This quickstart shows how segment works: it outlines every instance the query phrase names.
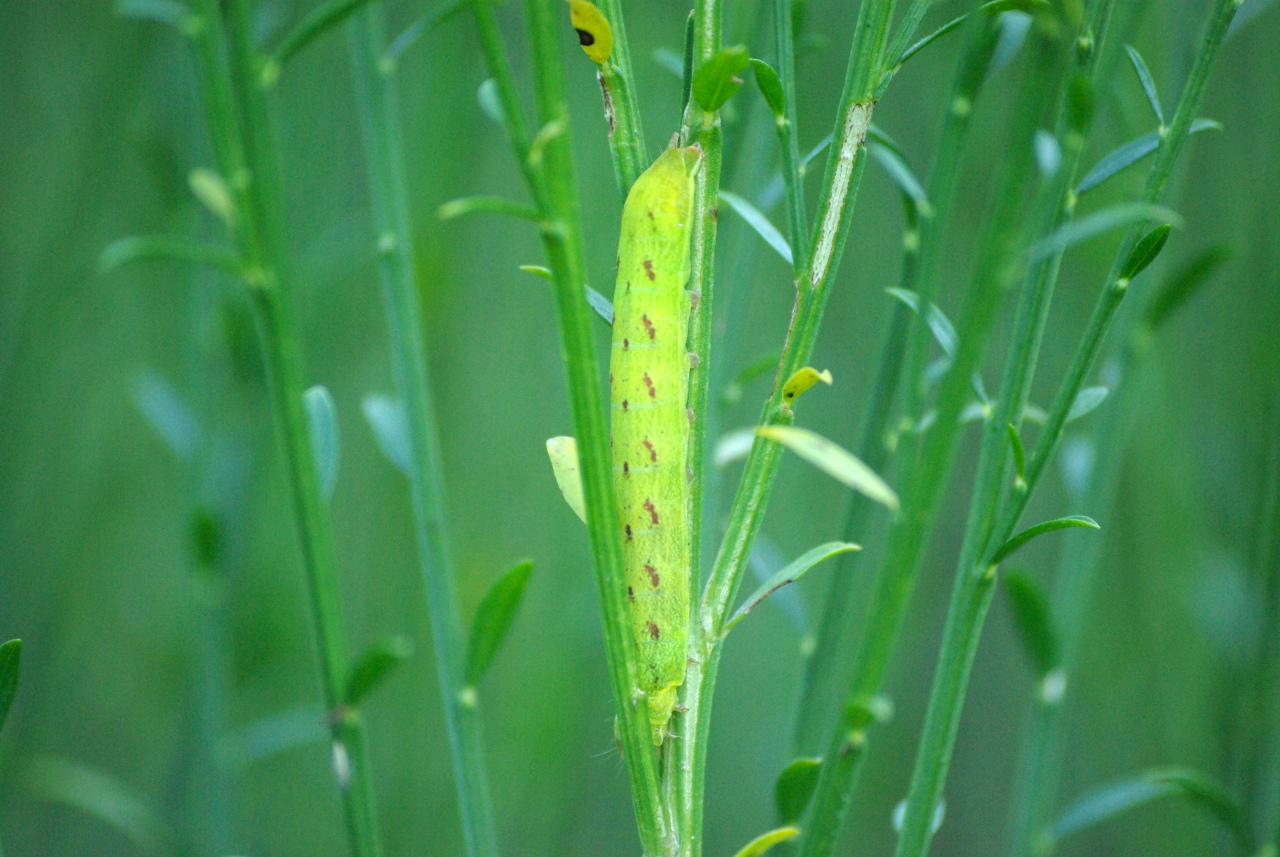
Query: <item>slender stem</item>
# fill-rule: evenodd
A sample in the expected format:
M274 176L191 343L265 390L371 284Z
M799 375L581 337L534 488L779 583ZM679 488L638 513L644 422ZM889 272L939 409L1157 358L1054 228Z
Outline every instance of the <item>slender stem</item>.
M947 228L950 222L973 108L987 80L987 72L999 32L990 21L975 22L955 74L941 136L927 186L933 216L923 217L906 232L902 287L920 292L923 302L931 302L938 288L938 264ZM816 755L833 721L831 708L840 691L838 670L845 657L843 640L853 593L847 579L858 560L858 554L850 554L832 579L820 632L806 671L796 728L795 751L801 755ZM858 455L876 469L898 442L886 436L899 379L908 379L906 399L911 400L913 392L923 392L919 383L932 335L919 315L896 314L894 323L907 325L902 345L890 336L880 358L881 368ZM862 530L869 508L857 496L852 498L845 526L846 537L852 539ZM896 364L892 388L886 383L889 363ZM909 452L915 447L914 434L904 438ZM908 401L907 415L916 413L919 406Z
M430 625L467 854L473 857L492 857L498 853L492 807L485 765L478 694L464 685L464 644L449 552L437 428L419 309L402 141L391 68L380 62L384 41L383 4L374 2L351 20L349 34L356 93L377 237L378 265L390 337L392 365L397 392L407 419L411 449L409 479L418 554L430 618Z
M661 792L643 696L638 692L637 671L627 611L616 500L613 492L606 417L592 331L592 314L585 299L585 269L560 51L559 6L554 0L528 0L526 6L532 54L538 122L543 129L560 129L547 135L539 164L528 168L532 190L543 212L542 239L554 277L557 310L575 432L578 442L581 474L613 692L620 721L620 737L630 777L642 847L646 856L667 853L674 835ZM491 53L502 46L493 40L485 46L500 89L513 86ZM488 10L487 3L475 3L478 19ZM520 147L513 133L513 142L520 157Z
M782 383L809 359L825 307L832 273L837 270L865 160L862 145L873 106L869 94L882 53L895 0L870 0L860 8L834 139L835 157L829 159L821 204L822 223L814 238L813 258L822 260L797 278L797 298L777 380L762 417L762 423L786 423L792 419L789 409L782 408ZM691 633L689 663L682 702L687 712L677 720L675 741L692 745L681 752L676 774L683 780L676 792L684 797L679 813L687 820L683 831L685 854L701 854L701 813L711 701L721 651L720 636L727 612L735 597L777 473L782 447L758 439L749 454L733 505L728 530L708 579ZM708 4L695 10L696 27L704 27L711 15Z
M609 143L620 197L624 199L635 181L649 164L639 110L636 100L636 87L624 22L621 0L602 0L603 11L610 24L614 46L609 60L599 69L598 78L601 87L609 133Z
M775 119L782 157L782 174L786 189L786 205L793 259L793 267L797 276L808 268L809 260L808 228L800 154L798 148L798 132L795 87L795 62L794 49L793 0L774 0L774 28L777 65L785 99L783 115Z
M1123 242L1081 342L1051 408L1050 419L1042 429L1026 473L1028 490L1009 498L1002 509L994 536L1012 532L1034 487L1057 448L1068 411L1083 384L1128 288L1118 275L1141 232L1135 226ZM1024 857L1052 845L1041 841L1041 833L1052 807L1062 755L1061 693L1046 699L1043 692L1037 705L1018 774L1011 855ZM1163 139L1141 198L1149 203L1160 199L1186 139L1190 124L1200 104L1213 62L1238 5L1232 0L1215 0L1195 62L1185 85L1167 135ZM1053 680L1065 690L1076 667L1088 596L1096 573L1098 545L1085 545L1058 576L1055 598L1063 644L1061 671ZM1132 419L1130 396L1115 403L1097 431L1107 431L1108 443L1095 446L1104 457L1095 463L1089 496L1108 510L1113 501L1118 473L1121 442Z
M311 600L312 616L320 654L322 683L330 720L335 775L342 796L350 849L357 857L374 857L381 853L360 717L342 705L347 659L329 516L320 493L309 432L302 406L302 358L295 331L283 242L283 204L276 153L264 96L258 83L258 60L251 37L252 8L249 0L235 0L228 5L228 41L218 0L201 0L199 15L204 19L195 36L204 99L219 170L228 180L236 202L232 227L251 287L262 337L268 384L286 457Z
M909 445L902 454L903 509L891 527L868 618L855 659L850 697L855 703L880 693L947 479L955 457L960 427L959 415L967 399L972 371L979 365L997 309L1013 275L1023 196L1030 172L1031 137L1052 91L1052 76L1039 71L1053 59L1053 43L1038 26L1031 33L1032 70L1024 76L1022 94L1009 134L1007 168L970 292L956 355L939 393L934 423L922 437L918 429L903 437ZM817 857L831 854L836 846L856 777L865 756L866 731L838 726L831 735L800 846L801 857ZM908 394L920 385L917 377L908 375ZM909 357L908 372L914 367Z

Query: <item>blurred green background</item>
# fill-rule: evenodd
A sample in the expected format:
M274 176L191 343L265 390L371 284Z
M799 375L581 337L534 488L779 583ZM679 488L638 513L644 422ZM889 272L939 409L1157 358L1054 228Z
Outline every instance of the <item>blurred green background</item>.
M189 171L212 164L189 47L168 27L116 17L107 0L14 0L0 5L0 636L25 639L22 686L0 744L0 829L9 857L158 854L339 855L346 850L319 712L320 692L294 526L243 287L218 275L158 261L99 275L95 258L110 240L136 232L217 233L186 188ZM1247 709L1276 568L1268 585L1263 498L1280 475L1280 13L1250 0L1260 13L1227 42L1202 111L1226 127L1194 138L1168 199L1188 219L1141 285L1148 286L1202 250L1226 242L1236 253L1162 332L1142 375L1128 379L1139 413L1115 505L1100 534L1071 533L1037 542L1020 564L1046 580L1066 539L1106 540L1082 675L1074 690L1063 800L1144 765L1191 764L1221 779L1246 803L1258 830L1274 830L1280 806L1275 700ZM398 72L423 302L444 455L452 545L465 620L498 572L526 555L537 563L523 608L482 692L500 842L506 855L626 855L638 852L625 776L617 750L584 530L558 496L542 443L570 429L549 286L516 266L543 261L529 225L485 216L441 223L433 212L443 201L479 192L525 198L504 137L476 105L485 72L470 17L458 15L406 53ZM418 653L370 702L367 717L384 842L389 856L463 853L403 480L380 454L360 411L362 398L392 388L345 35L330 34L286 68L275 98L309 383L327 384L337 401L342 434L341 472L332 506L352 651L393 632L414 638ZM798 585L804 615L765 606L734 634L723 665L709 763L707 854L727 855L772 821L772 782L789 757L804 627L816 627L830 567ZM891 182L871 168L815 360L837 383L807 395L801 422L847 444L861 416L898 266L902 208ZM934 854L982 856L1001 847L1011 778L1032 681L1000 597L980 652ZM890 681L898 718L881 732L855 808L845 854L885 854L893 845L890 810L905 794L962 525L975 445L962 454ZM1206 0L1123 0L1106 61L1112 65L1087 163L1153 124L1118 39L1140 48L1171 106L1202 24ZM730 343L716 358L724 377L780 346L792 302L788 268L733 216L724 215L718 268ZM609 292L619 212L593 70L565 26L566 57L592 283ZM984 206L1002 161L998 142L1017 63L996 81L980 106L944 267L943 308L957 316ZM923 175L930 160L959 43L951 38L920 54L895 81L875 116ZM676 130L680 83L653 55L680 47L687 3L649 0L625 4L651 153ZM1227 847L1213 821L1167 801L1067 842L1062 854L1203 855ZM801 146L807 149L830 130L856 4L811 0L799 79ZM765 536L785 558L839 535L844 489L790 457L765 523ZM1068 255L1033 399L1045 403L1069 358L1119 237L1109 236ZM771 127L756 90L744 87L727 122L725 188L756 200L777 166ZM728 39L770 56L766 4L727 3ZM268 41L311 6L309 0L265 0L259 24ZM1092 513L1052 478L1027 517ZM1132 197L1143 175L1136 167L1097 192L1087 207ZM752 423L767 382L757 382L725 417L726 428ZM524 67L519 3L499 10L519 69ZM424 11L424 3L392 0L389 32L399 32ZM218 522L218 543L201 555L197 535L207 519ZM942 2L929 20L942 22L969 4Z

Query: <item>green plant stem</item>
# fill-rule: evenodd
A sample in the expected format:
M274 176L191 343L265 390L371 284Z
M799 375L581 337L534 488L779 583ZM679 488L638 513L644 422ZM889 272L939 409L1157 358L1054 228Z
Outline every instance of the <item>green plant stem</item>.
M928 182L928 196L932 205L932 216L910 223L904 237L904 261L900 287L920 292L930 301L938 289L937 268L946 230L951 218L972 109L987 80L987 70L997 42L998 30L991 21L975 23L956 72L941 135ZM854 591L848 580L859 559L857 554L850 554L833 575L815 648L807 664L795 732L794 751L796 755L817 755L833 721L833 706L844 680L839 671L847 656L845 640ZM931 338L927 325L895 301L893 329L881 350L876 383L857 454L876 470L888 459L893 444L888 436L893 402L902 378L920 377ZM851 496L844 532L847 539L859 538L871 509L861 497ZM907 353L914 354L915 375L904 368Z
M359 857L376 857L380 852L361 721L355 712L344 711L342 703L347 661L329 517L319 490L310 437L302 404L302 359L294 327L283 244L283 217L278 168L264 96L257 86L257 58L251 42L249 0L236 0L228 6L229 45L218 0L202 0L198 13L203 19L195 37L203 95L218 167L232 189L237 206L232 225L257 310L269 388L285 453L311 599L312 617L320 653L322 685L330 719L335 774L343 800L350 851Z
M609 21L613 39L613 48L609 60L599 68L598 77L602 92L609 131L608 138L620 197L624 200L632 185L649 164L640 115L636 98L636 87L624 22L621 0L601 0L602 10Z
M954 363L943 380L936 407L937 418L922 438L917 429L903 436L902 469L903 497L902 510L891 526L868 617L855 658L849 701L863 703L880 693L914 585L915 579L954 459L961 427L959 417L968 397L971 374L979 364L1001 300L1016 273L1017 243L1023 196L1030 173L1031 138L1052 92L1052 75L1039 72L1054 61L1054 43L1039 27L1034 27L1028 38L1032 69L1024 75L1022 92L1005 149L1009 153L999 195L971 288ZM834 852L857 776L865 755L865 728L849 729L839 724L831 735L800 846L801 857L824 857ZM908 403L919 386L916 376L907 375ZM907 372L915 366L909 356Z
M398 396L406 415L411 453L408 473L418 554L423 580L466 849L469 857L492 857L498 853L493 814L485 764L477 689L464 686L465 648L449 553L439 444L418 300L406 177L395 91L390 67L380 63L385 39L383 4L374 2L351 20L349 32L358 108L377 238L378 265L389 332L393 373Z
M801 160L798 148L798 132L795 87L795 70L793 8L793 0L774 0L774 28L777 70L783 89L785 102L783 115L775 118L782 160L781 171L786 191L786 205L794 269L797 275L807 269L809 260L808 228Z
M626 604L616 500L613 494L607 422L592 331L593 315L585 299L585 269L559 42L560 5L552 0L528 0L526 8L532 53L537 114L540 127L561 127L547 139L537 170L529 164L516 133L512 134L513 146L525 165L532 192L543 214L542 239L554 277L556 305L588 519L588 526L612 687L620 723L619 735L628 769L642 847L646 857L666 853L672 842L671 822L663 802L643 696L638 694L637 671ZM515 93L500 41L484 38L487 57L501 92ZM494 23L488 3L473 3L482 32Z
M838 266L865 160L862 144L873 106L869 96L884 47L894 0L870 0L860 8L834 139L834 157L829 159L819 210L823 219L813 238L815 250L811 257L820 260L797 278L796 305L774 388L760 421L765 424L790 423L791 412L782 407L782 384L810 358L828 296L831 277ZM676 765L680 806L682 854L701 855L701 816L704 799L706 750L713 690L718 667L722 626L738 590L747 559L763 516L781 458L781 446L757 439L749 453L730 516L730 523L709 578L691 632L689 665L682 700L686 713L674 719L677 745L688 744Z
M994 566L974 564L987 553L992 518L1002 493L1008 467L1008 427L1019 429L1033 377L1061 258L1061 253L1027 272L1019 298L998 401L984 427L979 464L944 636L908 797L902 833L898 841L898 855L925 855L932 837L934 808L941 798L973 662L996 582ZM1071 119L1080 109L1072 104L1073 81L1091 80L1111 7L1110 0L1094 3L1090 22L1078 36L1075 68L1066 75L1057 134L1063 141L1063 156L1054 179L1043 184L1021 246L1053 229L1062 217L1069 218L1073 208L1071 193L1084 144L1088 121ZM1015 493L1025 489L1021 479L1014 484Z
M1027 470L1028 491L1006 500L995 535L1012 531L1059 441L1067 414L1094 361L1129 286L1118 278L1122 267L1141 234L1136 224L1123 241L1081 343L1051 407L1050 417L1039 436ZM1037 704L1018 776L1011 854L1021 857L1033 853L1052 807L1062 755L1061 697L1045 701L1043 693ZM1231 0L1215 0L1198 53L1166 135L1162 140L1142 195L1143 201L1159 201L1185 142L1219 48L1238 6ZM1063 651L1061 674L1054 679L1068 688L1078 660L1087 602L1097 570L1099 546L1085 547L1058 576L1054 596ZM1095 445L1101 457L1096 461L1089 495L1109 509L1114 500L1122 438L1132 421L1131 404L1125 400L1110 407L1106 434L1108 442Z

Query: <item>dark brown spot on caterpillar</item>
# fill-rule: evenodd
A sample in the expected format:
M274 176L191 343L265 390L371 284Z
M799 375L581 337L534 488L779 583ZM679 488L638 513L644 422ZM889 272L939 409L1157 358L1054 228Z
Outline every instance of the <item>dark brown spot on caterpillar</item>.
M624 479L629 477L629 463L624 461L622 470Z
M656 280L656 275L654 271L652 259L644 259L643 264L648 277L652 281Z
M654 214L652 210L649 210L647 213L648 218L652 221L653 219L654 221Z
M624 337L623 344L623 349L628 351L629 347L629 339L625 338Z
M646 628L650 636L654 640L658 640L660 637L660 628L653 622L649 620L646 624Z
M649 394L651 398L656 398L656 388L649 375L645 372L643 379L648 389Z
M656 334L656 329L652 322L648 318L646 313L642 317L642 322L649 335L650 339L654 341Z
M627 541L632 541L632 528L628 523L624 528Z
M646 437L643 441L643 445L649 452L651 461L656 463L657 459L656 449L653 444Z
M627 588L627 593L629 601L634 603L635 599L633 587L629 586Z
M595 44L595 37L590 32L580 29L575 29L581 46L590 46Z
M650 580L651 584L655 589L659 587L660 583L660 578L655 568L650 564L646 564L644 568L647 573Z
M624 399L621 404L622 410L627 411L629 407L629 401Z
M649 512L652 522L656 527L659 523L659 517L654 504L647 498L642 505Z

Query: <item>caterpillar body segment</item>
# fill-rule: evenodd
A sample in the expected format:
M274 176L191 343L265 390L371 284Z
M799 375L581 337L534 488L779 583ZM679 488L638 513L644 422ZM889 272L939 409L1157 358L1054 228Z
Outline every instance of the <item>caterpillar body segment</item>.
M635 182L624 205L615 291L610 377L612 466L623 540L623 557L633 637L638 654L640 690L645 691L655 746L662 743L685 674L689 623L691 563L691 489L686 467L690 430L687 402L689 359L686 347L690 302L686 287L689 277L695 178L703 158L699 147L670 147Z

